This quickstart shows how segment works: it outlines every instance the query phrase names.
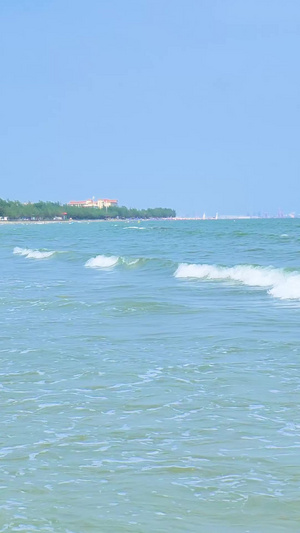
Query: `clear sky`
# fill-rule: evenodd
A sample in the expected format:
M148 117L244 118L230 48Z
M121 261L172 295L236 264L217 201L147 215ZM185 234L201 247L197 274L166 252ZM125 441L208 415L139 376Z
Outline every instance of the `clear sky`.
M121 204L138 207L159 206L175 207L179 214L230 214L266 212L277 213L278 209L300 212L300 147L299 136L300 114L300 4L298 0L3 0L0 4L1 82L0 119L0 197L24 201L85 199L91 196L117 198Z

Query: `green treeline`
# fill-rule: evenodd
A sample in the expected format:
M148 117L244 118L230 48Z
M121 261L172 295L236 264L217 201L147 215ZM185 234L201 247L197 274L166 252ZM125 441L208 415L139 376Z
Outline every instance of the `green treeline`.
M4 200L0 199L0 218L6 217L10 220L28 219L29 220L52 220L57 217L61 217L76 220L89 220L117 218L123 219L130 218L139 218L143 219L152 218L164 218L175 217L176 213L173 209L165 208L152 208L139 210L131 208L114 206L107 208L100 209L96 208L72 207L53 202L42 202L23 204L17 201Z

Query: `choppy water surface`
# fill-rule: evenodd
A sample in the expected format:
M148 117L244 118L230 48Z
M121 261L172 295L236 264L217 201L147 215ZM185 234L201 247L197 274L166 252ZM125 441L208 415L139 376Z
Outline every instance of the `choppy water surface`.
M175 532L269 533L299 531L300 435L300 372L299 368L300 274L300 224L299 220L219 221L180 221L114 222L0 226L1 411L0 462L0 532L129 532L136 533Z

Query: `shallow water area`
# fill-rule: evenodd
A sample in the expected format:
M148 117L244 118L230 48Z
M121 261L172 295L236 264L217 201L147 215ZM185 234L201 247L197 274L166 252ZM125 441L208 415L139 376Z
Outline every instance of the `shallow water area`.
M0 482L2 497L0 507L0 531L90 532L172 532L253 533L294 532L299 529L300 415L299 330L300 308L300 220L197 221L167 221L117 222L0 226L0 309L2 329L0 348L1 399Z

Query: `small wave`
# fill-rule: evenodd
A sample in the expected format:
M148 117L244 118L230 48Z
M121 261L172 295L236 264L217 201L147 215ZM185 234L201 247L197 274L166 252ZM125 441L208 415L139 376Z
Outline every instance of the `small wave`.
M14 254L22 255L26 255L25 256L30 252L33 250L21 248L19 247L15 247L13 251Z
M178 278L194 278L199 279L227 281L227 280L239 282L245 285L255 287L260 287L268 289L268 293L274 297L282 299L300 299L300 275L297 271L290 272L280 269L269 267L259 267L251 265L239 265L232 267L222 267L214 265L202 264L180 264L177 269L174 275Z
M55 254L55 251L46 251L34 250L25 248L15 247L13 251L13 253L19 255L24 256L28 258L35 259L43 259L48 258Z
M98 255L92 258L91 258L85 263L85 267L92 268L104 269L111 268L118 266L122 268L140 267L142 268L150 265L155 268L161 268L166 266L170 266L174 269L174 263L167 260L163 260L159 258L152 257L148 258L147 257L113 256Z
M138 264L141 260L140 258L134 259L128 259L122 258L122 263L123 263L128 266L133 266Z
M143 230L147 228L140 226L126 226L128 227L124 227L123 229L128 230L128 229L132 229Z
M99 255L97 256L92 258L88 260L85 264L86 267L91 268L111 268L115 266L118 262L119 261L119 257L115 256L109 256Z

